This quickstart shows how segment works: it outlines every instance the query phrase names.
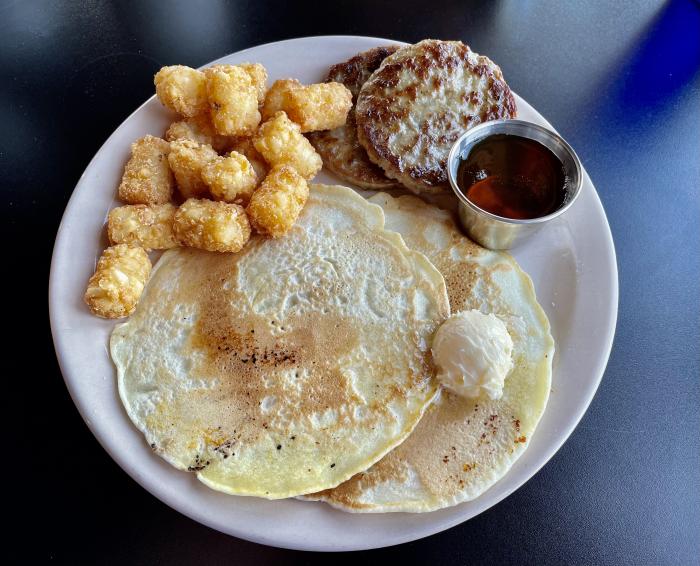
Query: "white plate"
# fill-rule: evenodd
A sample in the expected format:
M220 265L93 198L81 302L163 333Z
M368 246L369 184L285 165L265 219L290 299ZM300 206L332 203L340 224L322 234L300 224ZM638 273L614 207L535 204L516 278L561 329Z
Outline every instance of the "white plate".
M190 474L177 470L152 453L141 434L132 426L117 396L116 374L107 350L108 337L115 323L92 316L82 302L85 285L105 244L102 228L109 209L115 206L115 193L132 141L146 134L161 135L174 117L152 97L132 114L106 141L80 178L66 209L56 240L50 277L50 309L52 330L58 359L70 394L90 429L115 461L143 487L170 506L197 521L234 536L269 545L299 549L324 550L353 550L388 546L421 538L454 526L486 510L517 489L543 466L563 444L586 410L600 382L610 352L617 315L618 287L614 246L604 210L587 173L580 198L565 216L545 228L513 254L533 279L539 299L551 322L557 350L554 362L553 386L547 410L526 452L503 479L476 500L427 514L348 514L321 503L290 500L269 501L255 498L228 496L205 487ZM327 36L289 40L260 46L221 58L213 63L262 62L268 70L271 79L294 77L305 83L322 81L329 66L374 46L396 42L378 38ZM551 127L545 119L516 94L519 118ZM331 175L320 174L320 181L335 181Z

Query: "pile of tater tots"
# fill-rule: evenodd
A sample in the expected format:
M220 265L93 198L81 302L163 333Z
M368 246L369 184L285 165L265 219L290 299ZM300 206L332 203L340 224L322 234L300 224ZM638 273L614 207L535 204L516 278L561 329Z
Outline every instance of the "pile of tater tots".
M309 194L308 182L322 167L322 159L302 133L336 128L344 124L352 104L352 93L340 83L302 84L292 79L278 80L267 90L267 72L263 65L246 63L239 65L217 65L200 71L184 66L164 66L154 77L157 98L163 105L179 114L181 118L169 126L163 138L148 135L134 142L118 191L118 198L125 203L109 213L107 231L111 246L104 251L88 284L85 301L93 313L104 318L121 318L133 312L149 277L151 266L147 250L187 246L215 252L239 252L254 232L274 239L290 230L304 206Z

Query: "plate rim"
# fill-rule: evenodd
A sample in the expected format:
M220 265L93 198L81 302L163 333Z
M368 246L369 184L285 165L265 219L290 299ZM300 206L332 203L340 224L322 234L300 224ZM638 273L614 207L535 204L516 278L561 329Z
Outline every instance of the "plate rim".
M66 218L69 212L77 204L76 190L103 150L130 119L156 98L152 95L132 112L124 118L100 146L79 177L64 209L53 246L49 280L49 317L54 349L64 382L75 406L90 431L114 462L145 490L169 507L193 520L225 534L268 546L298 550L331 551L363 550L386 547L421 539L446 530L473 518L496 505L519 489L546 465L569 438L587 411L600 385L611 354L617 324L619 301L619 276L616 250L609 222L596 188L584 167L584 184L589 184L592 191L593 204L601 215L605 228L603 239L610 243L606 250L611 254L607 264L610 269L608 285L611 309L608 313L603 341L604 347L593 370L594 376L581 398L584 402L579 404L568 425L560 430L555 441L547 443L543 456L531 472L507 489L488 505L478 510L467 518L458 515L441 522L424 526L423 533L418 536L412 534L396 536L382 544L371 543L366 545L345 545L341 543L331 545L278 541L274 537L243 532L234 528L225 528L205 514L192 509L185 509L169 500L150 485L147 477L117 453L107 440L99 435L87 411L80 401L74 386L74 379L66 377L72 373L61 353L62 345L62 336L58 329L59 306L61 302L57 273L61 257L59 243L67 229ZM308 40L326 41L330 40L369 41L407 45L406 42L380 37L353 35L313 35L292 38L260 44L227 54L207 63L200 68L215 64L234 55L240 56L249 51ZM556 131L544 116L521 97L515 95L543 119L551 129Z

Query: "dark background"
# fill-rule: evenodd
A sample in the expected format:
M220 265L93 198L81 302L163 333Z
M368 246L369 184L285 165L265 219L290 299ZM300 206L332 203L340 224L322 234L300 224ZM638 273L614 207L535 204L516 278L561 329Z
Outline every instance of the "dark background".
M315 1L304 7L282 2L160 2L0 2L0 159L3 301L6 337L2 398L5 438L5 518L3 555L13 563L27 562L133 564L222 563L306 563L387 561L478 564L698 564L700 560L700 198L700 4L691 0L621 2L447 2L406 0L400 3ZM64 207L79 176L107 136L153 92L152 75L162 65L178 63L197 66L231 52L276 39L324 34L376 35L412 42L428 37L461 39L499 63L510 85L549 119L577 150L602 198L616 243L620 276L620 309L615 343L603 382L587 414L562 450L523 488L487 512L451 530L414 543L369 553L328 556L272 549L228 537L185 518L148 494L116 466L93 438L71 402L56 363L48 323L46 294L52 245Z

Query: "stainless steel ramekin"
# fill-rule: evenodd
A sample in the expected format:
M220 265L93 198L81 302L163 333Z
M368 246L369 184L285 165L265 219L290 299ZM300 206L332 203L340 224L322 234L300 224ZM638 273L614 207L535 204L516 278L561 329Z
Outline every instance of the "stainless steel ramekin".
M447 166L449 182L459 201L459 218L464 229L471 238L486 248L500 250L513 248L529 237L547 222L563 214L573 203L579 195L582 184L582 168L578 157L569 144L557 134L536 124L520 120L509 119L485 122L465 132L454 144L449 154ZM468 199L457 183L457 171L461 160L465 159L474 145L485 138L495 134L511 134L537 141L552 151L562 163L566 180L566 193L562 206L554 212L546 216L532 219L512 219L496 215L480 208Z

